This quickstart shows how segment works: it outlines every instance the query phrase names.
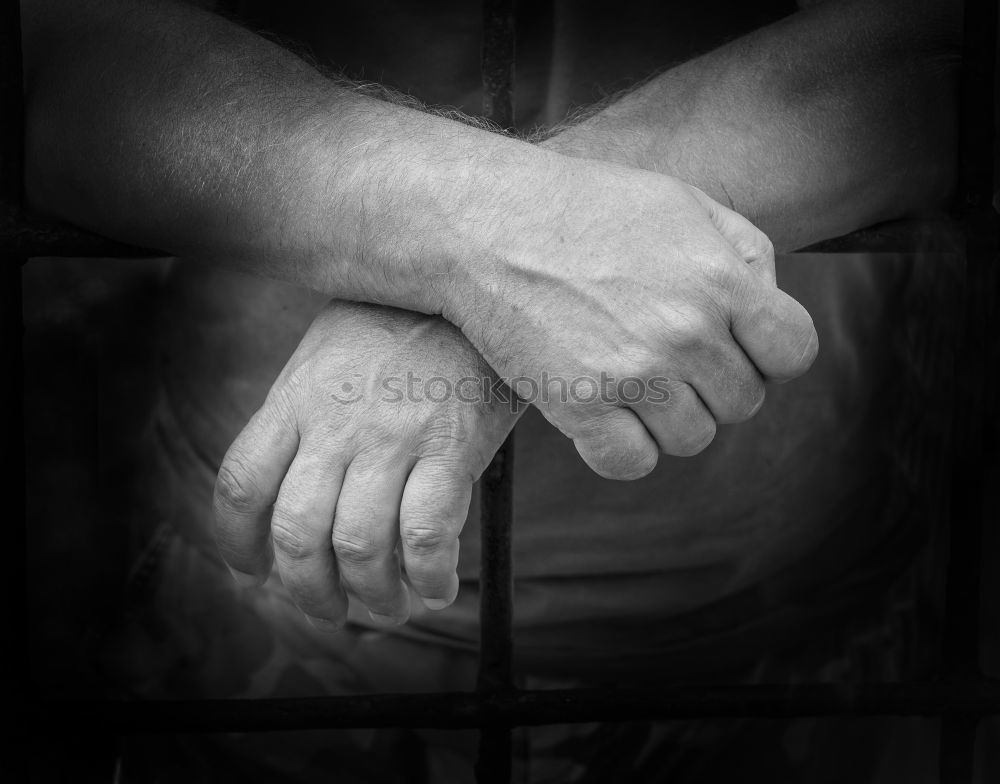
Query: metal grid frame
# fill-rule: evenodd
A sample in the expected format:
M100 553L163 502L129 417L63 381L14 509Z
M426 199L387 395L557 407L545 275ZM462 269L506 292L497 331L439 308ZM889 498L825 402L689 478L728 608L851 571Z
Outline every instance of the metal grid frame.
M53 730L96 733L111 736L128 733L250 731L361 727L480 728L480 746L476 772L479 783L508 782L511 776L511 740L513 727L560 723L738 717L941 716L940 781L944 784L967 784L973 780L976 731L981 717L1000 714L1000 681L983 676L980 664L980 586L987 457L987 404L996 390L990 352L995 350L999 221L992 204L997 6L995 0L966 0L960 108L959 197L951 223L870 229L813 246L809 251L835 253L867 251L897 252L960 247L965 253L964 322L958 352L951 463L951 504L942 669L936 681L915 683L677 686L633 689L520 690L512 677L513 572L511 554L513 435L497 454L482 479L481 552L481 652L477 689L471 693L385 694L287 699L180 701L43 701L25 694L25 733ZM69 226L43 223L22 212L23 91L18 0L3 5L0 105L5 121L0 129L0 253L3 257L4 334L12 338L6 357L16 379L23 376L20 266L32 256L135 257L164 255L110 241ZM484 114L501 128L513 127L514 0L484 0L483 80L486 92ZM10 403L10 444L24 445L21 389ZM26 618L24 563L12 583L12 618ZM10 497L24 497L24 469L23 458L8 475ZM11 533L15 553L25 553L24 523ZM28 672L26 651L14 650L14 672Z

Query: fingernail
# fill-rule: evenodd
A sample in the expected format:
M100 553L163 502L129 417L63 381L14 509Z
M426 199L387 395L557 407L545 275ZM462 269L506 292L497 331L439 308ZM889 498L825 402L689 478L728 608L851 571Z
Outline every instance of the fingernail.
M451 605L453 600L441 599L422 598L424 605L431 610L441 610Z
M263 576L251 574L239 571L233 568L229 568L230 573L237 584L243 588L253 588L261 585L266 582L267 576Z
M380 614L369 611L369 615L373 622L380 625L389 626L398 626L406 622L407 618L405 617L398 618L393 616Z
M326 633L334 633L338 632L342 629L343 625L341 622L305 615L306 619L317 629Z

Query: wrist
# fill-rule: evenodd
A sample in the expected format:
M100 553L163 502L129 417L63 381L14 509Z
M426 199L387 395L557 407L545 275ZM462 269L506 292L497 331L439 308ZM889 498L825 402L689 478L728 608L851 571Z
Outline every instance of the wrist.
M355 122L348 122L328 160L335 161L325 173L328 211L335 216L330 248L338 279L351 282L337 287L339 296L457 318L471 305L471 295L495 275L523 216L531 212L531 195L560 162L560 156L527 143L398 106L373 102L360 108Z
M641 168L634 152L625 145L617 135L593 126L588 123L583 123L562 128L538 144L542 148L567 157L598 160L634 168Z

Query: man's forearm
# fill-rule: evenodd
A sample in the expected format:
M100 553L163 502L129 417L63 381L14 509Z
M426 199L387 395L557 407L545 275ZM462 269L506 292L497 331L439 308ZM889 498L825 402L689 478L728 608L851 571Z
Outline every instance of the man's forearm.
M24 3L27 106L27 193L32 206L119 239L183 255L213 258L347 299L375 301L440 313L434 282L453 278L458 262L490 256L491 223L504 206L505 189L521 189L554 155L524 143L371 97L325 77L296 56L215 15L173 2L57 2Z
M922 0L829 1L748 35L664 73L543 143L564 154L608 160L670 174L694 185L748 217L768 235L778 250L789 250L880 221L904 217L945 205L954 175L955 128L960 18L954 3Z

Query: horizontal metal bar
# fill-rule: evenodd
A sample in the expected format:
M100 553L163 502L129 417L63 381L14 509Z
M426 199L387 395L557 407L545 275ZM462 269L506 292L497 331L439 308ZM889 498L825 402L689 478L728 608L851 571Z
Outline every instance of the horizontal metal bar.
M963 248L963 236L960 222L952 219L928 219L895 221L866 228L838 237L828 239L794 251L796 253L821 253L828 254L851 253L885 253L908 254L935 253L960 253Z
M14 255L24 257L160 258L173 255L162 251L140 248L106 238L68 224L48 222L22 212L5 204L0 211L0 255Z
M1000 682L989 680L947 682L840 685L684 685L643 688L616 688L515 691L483 697L474 693L390 694L263 700L155 701L41 701L30 707L29 722L36 731L151 733L253 731L389 727L456 728L522 726L594 722L737 717L783 718L801 716L965 716L1000 715Z
M0 211L0 254L13 254L28 257L105 257L118 258L166 257L173 254L150 249L139 248L102 237L68 224L48 222L5 206ZM889 223L823 241L795 251L799 253L902 253L959 252L962 246L960 225L947 219L928 221L904 221Z

